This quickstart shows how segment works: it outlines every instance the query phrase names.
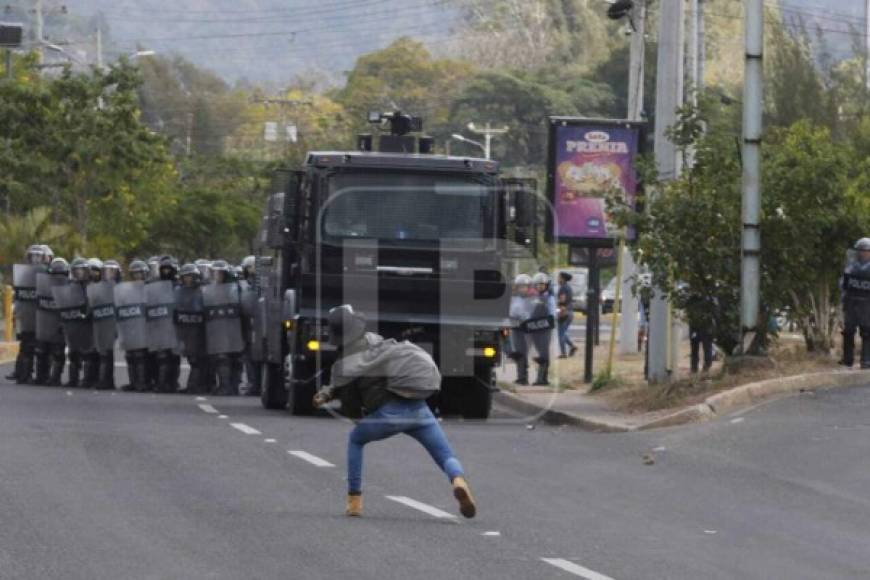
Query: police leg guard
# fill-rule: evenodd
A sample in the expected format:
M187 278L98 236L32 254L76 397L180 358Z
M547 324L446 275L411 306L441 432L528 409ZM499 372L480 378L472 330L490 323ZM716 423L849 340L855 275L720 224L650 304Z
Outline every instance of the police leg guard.
M539 358L535 360L538 364L538 370L536 379L534 383L535 386L545 386L549 385L548 378L549 360L547 359Z
M188 357L188 363L190 368L186 382L183 388L179 386L179 392L183 392L189 394L199 394L201 391L201 384L202 380L201 373L201 366L199 360L195 358Z
M870 369L870 327L866 328L862 328L861 331L862 344L862 348L861 369Z
M234 395L233 382L233 375L232 362L229 356L224 355L215 359L214 365L217 375L217 385L214 390L214 394L223 396Z
M177 354L173 353L170 356L171 365L170 370L170 381L169 385L171 389L171 392L182 392L182 389L180 385L181 365L181 356Z
M114 357L113 352L110 351L99 355L99 374L96 388L100 390L115 390L114 371Z
M22 335L20 343L21 365L16 380L17 384L33 384L33 378L36 344L35 339L31 336L26 336Z
M69 388L77 388L81 383L80 378L80 374L82 370L82 354L79 352L71 352L69 356L68 379L65 386Z
M51 366L48 384L52 386L61 386L61 380L66 361L65 349L63 344L53 345L51 353Z
M51 369L51 352L50 352L48 343L39 343L36 352L36 376L34 382L37 385L48 385Z
M147 351L139 351L133 355L133 375L132 379L133 389L137 392L147 392L150 388L148 384L148 364L149 364Z
M840 362L843 365L849 367L853 366L854 362L855 334L856 328L852 326L849 325L845 326L842 334L843 338L843 356Z
M528 357L520 355L516 357L517 371L517 378L514 384L521 385L528 385Z
M93 351L86 354L86 361L89 361L89 367L85 374L85 378L87 383L90 388L97 388L100 380L100 365L101 357L97 351Z
M156 356L157 374L155 384L155 391L159 393L167 393L175 391L170 386L171 381L172 367L171 369L172 362L170 358L172 352L166 351L160 351Z

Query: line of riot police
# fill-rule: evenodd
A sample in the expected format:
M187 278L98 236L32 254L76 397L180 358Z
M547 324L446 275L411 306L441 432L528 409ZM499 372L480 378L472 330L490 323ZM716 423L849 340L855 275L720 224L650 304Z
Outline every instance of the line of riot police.
M24 263L13 266L14 314L20 348L13 373L6 378L24 384L60 386L66 366L68 387L115 389L115 342L124 351L129 381L120 390L138 391L205 393L224 395L239 395L244 366L247 384L244 394L259 395L259 365L252 358L257 296L254 256L247 257L240 267L233 267L224 260L201 260L178 267L178 262L170 256L131 261L124 277L117 261L77 258L70 263L54 256L48 245L34 245L28 248ZM191 370L184 385L179 385L182 357L187 359Z

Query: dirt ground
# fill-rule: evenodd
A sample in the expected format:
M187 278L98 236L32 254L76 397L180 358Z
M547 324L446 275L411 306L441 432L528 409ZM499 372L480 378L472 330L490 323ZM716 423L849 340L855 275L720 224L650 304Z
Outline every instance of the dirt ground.
M773 378L838 369L839 352L828 355L808 353L801 337L797 335L785 335L780 338L770 353L770 363L764 368L742 369L738 372L730 372L723 367L723 356L719 352L710 373L691 375L689 362L690 348L688 339L681 344L678 379L668 384L649 385L644 378L644 361L642 353L615 356L610 380L604 376L609 346L604 340L595 351L594 383L590 385L583 382L583 351L579 351L572 357L554 361L554 373L559 389L580 391L601 399L614 409L624 412L637 413L680 407L697 403L717 392L745 384Z

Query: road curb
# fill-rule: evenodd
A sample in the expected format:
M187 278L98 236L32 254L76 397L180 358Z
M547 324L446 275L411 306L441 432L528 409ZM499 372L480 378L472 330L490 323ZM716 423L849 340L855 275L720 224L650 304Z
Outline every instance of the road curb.
M575 426L591 432L608 433L640 431L704 422L739 409L748 407L775 396L815 390L857 386L870 383L870 372L845 370L782 377L746 384L709 396L702 402L637 425L626 425L548 408L542 408L514 394L504 391L495 392L494 400L503 406L549 424Z
M593 432L603 432L612 433L633 431L635 427L612 423L588 417L541 407L529 402L514 394L502 390L494 393L493 398L495 402L514 411L528 415L531 420L539 420L552 425L569 425Z

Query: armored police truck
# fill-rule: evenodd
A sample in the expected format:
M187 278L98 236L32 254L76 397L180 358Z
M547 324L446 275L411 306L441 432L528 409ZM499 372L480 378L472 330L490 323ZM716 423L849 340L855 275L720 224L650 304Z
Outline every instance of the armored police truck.
M369 121L385 129L381 136L359 135L357 151L309 152L301 169L277 171L261 229L262 256L256 261L259 295L254 324L254 351L263 353L262 402L267 409L288 409L294 414L312 414L312 397L321 384L329 382L329 370L337 354L329 343L326 316L330 308L347 303L365 314L372 331L396 340L410 340L431 352L443 375L442 391L429 403L443 414L460 414L469 418L485 418L490 414L495 366L500 362L502 333L508 325L509 287L503 274L508 236L528 242L528 218L522 204L512 203L500 178L496 161L431 154L433 139L411 135L422 130L421 119L396 112L370 115Z

